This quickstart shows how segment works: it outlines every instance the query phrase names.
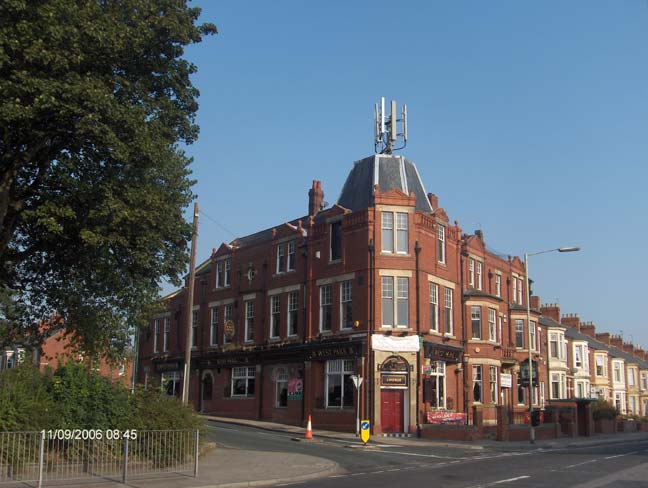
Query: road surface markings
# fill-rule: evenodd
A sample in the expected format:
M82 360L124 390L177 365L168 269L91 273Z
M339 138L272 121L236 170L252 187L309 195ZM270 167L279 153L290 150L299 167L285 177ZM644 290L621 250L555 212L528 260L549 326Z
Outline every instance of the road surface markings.
M526 475L525 475L517 477L503 480L501 480L490 483L485 486L492 486L510 482L517 481L523 479L530 478L530 476Z
M586 461L579 463L573 464L565 467L565 469L568 469L583 465L595 462L597 461L597 459L593 459L593 460Z
M470 488L485 488L511 482L518 481L523 479L530 478L530 476L526 475L522 475L524 476L520 476L513 478L501 480L484 484L476 485L469 487Z
M445 459L457 459L450 457L446 456L442 456L430 454L425 454L413 453L397 451L385 451L385 453L390 454L397 454L409 456L422 457L430 458ZM374 451L372 452L376 452L378 451Z
M603 459L613 459L630 455L636 454L640 451L632 451L634 452L630 452L622 454L611 456L606 457Z
M329 477L331 478L340 478L350 476L346 474L342 474L344 475L333 475Z

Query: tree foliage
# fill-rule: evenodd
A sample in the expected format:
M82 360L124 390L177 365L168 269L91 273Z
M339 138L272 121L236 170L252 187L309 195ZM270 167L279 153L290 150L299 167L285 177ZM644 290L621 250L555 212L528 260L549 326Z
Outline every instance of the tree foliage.
M118 354L129 340L129 326L141 323L150 304L158 297L160 279L168 278L178 284L178 275L185 269L190 226L181 215L192 199L189 159L179 146L193 143L199 131L195 121L198 93L189 76L197 69L183 57L185 47L216 31L212 24L197 24L200 9L187 7L186 0L2 0L0 10L0 295L8 298L0 301L5 330L21 329L55 313L86 352Z

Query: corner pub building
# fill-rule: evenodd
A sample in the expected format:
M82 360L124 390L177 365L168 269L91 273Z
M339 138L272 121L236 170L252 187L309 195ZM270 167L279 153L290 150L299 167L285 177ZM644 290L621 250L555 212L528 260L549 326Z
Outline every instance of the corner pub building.
M508 405L512 411L528 409L528 390L518 384L519 365L528 358L524 264L517 258L501 257L487 250L482 233L463 234L456 221L452 224L433 193L427 195L415 164L396 154L375 154L354 163L336 204L323 209L324 193L320 181L314 181L308 195L308 215L221 245L195 272L189 398L197 410L216 415L304 425L309 414L316 428L354 431L358 400L361 418L371 420L374 433L410 433L441 415L472 421L473 405L483 411L484 423L495 422L495 405ZM138 381L149 386L160 385L170 394L180 394L184 367L186 296L183 288L164 298L165 312L154 317L139 338ZM537 310L532 310L532 345L540 377L532 401L542 405L546 372ZM359 398L351 376L359 375L364 379Z

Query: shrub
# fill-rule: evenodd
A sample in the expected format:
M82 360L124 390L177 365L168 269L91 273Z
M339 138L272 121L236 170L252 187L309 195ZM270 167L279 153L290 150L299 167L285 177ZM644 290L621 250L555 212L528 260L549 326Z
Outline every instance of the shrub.
M592 403L592 411L594 420L612 420L616 419L619 413L615 407L610 403L600 399L599 399Z
M204 423L191 407L183 404L178 398L166 395L158 389L144 389L139 386L131 397L132 412L131 423L131 428L142 430L187 429L200 429Z
M56 406L50 394L49 388L51 379L49 375L42 374L36 369L28 365L21 365L17 367L3 371L0 375L0 431L39 431L54 424L56 417Z

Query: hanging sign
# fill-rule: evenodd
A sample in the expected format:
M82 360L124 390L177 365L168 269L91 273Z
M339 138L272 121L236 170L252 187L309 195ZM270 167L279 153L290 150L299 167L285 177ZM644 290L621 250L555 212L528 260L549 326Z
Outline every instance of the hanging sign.
M512 386L512 374L508 373L501 373L500 376L500 386L503 388L511 388Z

